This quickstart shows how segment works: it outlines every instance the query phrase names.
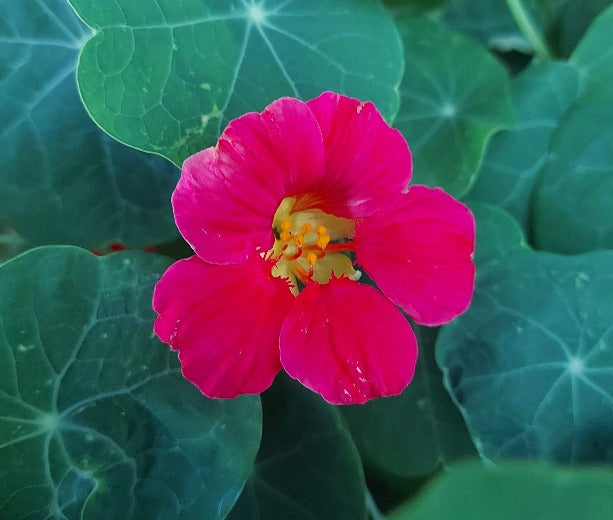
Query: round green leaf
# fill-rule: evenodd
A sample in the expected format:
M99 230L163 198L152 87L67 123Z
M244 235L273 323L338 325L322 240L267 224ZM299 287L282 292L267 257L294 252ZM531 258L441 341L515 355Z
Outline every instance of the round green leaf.
M394 124L403 132L413 153L414 183L440 186L456 196L463 195L469 188L477 172L489 138L499 129L511 122L512 114L508 75L504 68L482 47L468 39L424 18L406 18L397 21L404 44L406 65L404 78L401 85L401 107Z
M566 463L613 462L613 302L611 298L613 291L613 252L594 252L572 257L533 252L522 247L515 252L490 262L479 271L473 302L467 312L442 329L436 344L436 359L444 373L446 386L463 414L478 450L486 458L517 457L544 458Z
M613 78L613 53L609 51L610 31L613 21L613 6L601 14L594 22L573 54L569 63L577 69L579 76L579 98L561 121L551 139L548 160L543 169L536 187L532 215L532 226L534 230L534 242L537 247L551 251L572 254L597 249L613 249L613 206L609 203L613 186L613 91L608 87Z
M506 0L450 0L443 9L442 18L450 27L471 37L483 43L488 47L502 52L506 52L515 50L521 52L528 53L532 52L532 47L518 27L509 9Z
M500 131L492 137L476 180L468 196L471 199L498 205L510 212L520 223L524 229L528 229L531 196L537 174L546 162L549 151L549 143L551 135L567 108L576 100L578 84L577 73L573 67L559 62L536 62L512 80L512 91L517 117L511 128Z
M0 8L3 14L0 30L0 117L3 123L0 138L3 166L0 172L0 214L5 214L11 226L30 244L68 243L90 248L98 248L113 242L121 242L130 246L141 247L170 240L177 235L168 198L178 178L176 167L161 158L132 150L112 140L93 123L83 107L76 87L75 72L78 53L89 33L64 0L22 1L0 0Z
M613 187L613 95L607 93L603 96L593 95L584 96L567 114L552 137L549 159L536 186L532 218L535 244L538 248L557 252L571 254L598 249L613 249L613 206L610 201Z
M374 101L388 121L395 115L399 104L397 88L401 78L403 62L400 41L391 19L378 0L296 0L289 2L285 0L178 0L174 2L143 0L70 0L73 8L96 33L82 51L78 74L79 88L86 106L96 122L117 139L140 149L158 152L179 165L188 156L214 143L228 121L248 111L263 109L272 100L287 95L309 100L325 90L333 90L362 99ZM364 60L364 55L376 58Z
M419 354L415 376L405 391L397 396L373 400L363 405L342 407L341 411L348 423L363 460L367 466L391 475L403 477L413 477L427 475L457 459L475 455L475 450L462 418L451 401L442 383L442 375L434 360L434 341L438 330L416 326L419 345Z
M272 388L262 395L264 422L262 442L253 471L238 501L228 518L234 520L290 519L295 520L358 520L366 518L365 487L360 459L352 439L337 410L323 401L319 395L313 393L281 374L277 379Z
M79 248L52 246L32 250L0 266L0 443L0 518L216 519L225 516L239 494L253 464L261 434L260 398L251 396L233 400L209 400L182 377L176 356L151 333L154 314L151 308L151 290L168 263L161 257L139 253L121 253L99 258Z
M579 469L569 470L545 465L522 462L507 462L496 468L487 468L480 464L470 463L458 466L434 481L415 503L404 506L389 516L388 520L425 520L453 518L479 520L551 519L560 520L608 520L613 517L613 471L604 469Z

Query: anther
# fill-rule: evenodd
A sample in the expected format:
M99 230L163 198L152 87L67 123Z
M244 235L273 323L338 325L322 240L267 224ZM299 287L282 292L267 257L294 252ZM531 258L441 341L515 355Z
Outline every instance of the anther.
M281 222L281 229L284 231L289 231L291 228L291 223L289 220L285 220Z
M316 242L317 246L321 248L321 249L325 249L329 243L331 239L330 235L326 234L320 234L318 237Z
M301 230L301 234L303 235L307 235L311 230L311 224L307 223L306 223L302 226Z
M291 233L288 231L285 230L281 232L279 236L280 238L283 242L287 242L289 241L291 237Z
M316 230L316 231L319 236L324 235L327 233L327 228L323 225L319 225Z
M304 235L302 234L297 234L299 235L294 235L293 238L295 245L300 247L304 245Z
M312 252L311 252L307 254L306 259L307 263L312 267L316 264L318 258L316 254Z

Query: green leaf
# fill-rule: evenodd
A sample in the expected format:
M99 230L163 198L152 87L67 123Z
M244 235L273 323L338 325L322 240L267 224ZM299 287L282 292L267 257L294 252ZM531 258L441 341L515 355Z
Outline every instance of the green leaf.
M75 10L96 33L83 49L78 74L79 88L87 108L96 122L117 139L140 149L158 152L178 164L188 156L214 143L228 121L248 111L261 110L274 99L288 95L304 99L315 97L324 90L333 90L365 100L373 100L389 121L395 114L399 104L397 88L402 75L402 55L400 41L391 19L378 0L336 0L332 5L326 0L269 0L262 2L238 0L183 0L172 2L141 0L69 0ZM365 61L364 56L377 57Z
M228 518L232 520L261 519L324 520L350 519L357 520L366 518L364 477L359 456L349 433L336 409L323 401L319 395L313 393L287 377L280 375L271 389L262 395L264 422L262 442L252 474L247 483L242 494Z
M223 518L237 498L253 464L261 434L260 398L251 396L232 400L209 400L182 377L176 355L156 339L152 331L154 314L151 308L152 287L168 264L162 257L140 253L120 253L101 258L74 247L53 246L34 249L0 266L0 421L0 518L39 518L128 519L139 518L194 519Z
M498 205L510 212L520 223L524 230L528 230L529 226L531 195L537 175L547 160L551 135L568 107L577 100L578 76L573 67L559 62L545 61L536 62L512 80L512 91L516 114L516 121L511 128L503 130L492 137L476 180L468 196L471 199Z
M573 51L594 19L602 12L613 3L611 0L583 0L579 2L567 0L560 13L557 43L561 55L566 56L570 55Z
M569 56L593 20L609 6L613 3L611 0L583 0L579 2L570 0L451 0L454 15L458 20L453 19L449 21L458 29L488 43L487 36L496 29L495 21L499 23L501 32L506 25L508 33L513 34L512 28L515 27L520 38L515 46L509 45L489 45L494 49L502 51L515 50L527 53L532 51L539 57L549 59L553 57L564 58ZM522 38L527 45L521 45ZM512 37L508 43L513 43Z
M415 376L405 391L398 396L373 400L365 405L342 407L342 411L348 423L365 465L385 473L401 477L411 477L427 475L457 459L476 455L462 418L451 401L442 384L442 375L434 360L434 341L438 330L417 326L416 331L419 344L419 354Z
M491 261L500 259L526 246L522 231L516 220L499 207L486 204L470 202L470 208L476 220L476 246L474 260L478 270Z
M613 22L613 5L596 19L573 54L569 63L576 68L579 76L579 96L572 108L567 111L551 138L548 160L544 166L535 190L532 224L534 231L534 242L537 247L556 252L573 254L596 249L613 249L613 208L610 203L610 195L613 185L613 91L608 87L613 78L613 53L610 49L610 29Z
M89 33L64 0L22 1L0 0L3 16L0 25L0 116L3 124L0 133L0 148L3 159L0 175L0 214L6 214L10 225L30 244L67 243L90 248L102 247L112 242L121 242L134 247L141 247L170 240L177 235L168 198L178 178L176 167L161 158L140 153L117 143L97 128L84 109L79 97L74 76L78 53Z
M452 518L478 520L554 519L559 520L608 520L613 517L613 471L604 469L578 469L570 470L539 464L524 462L507 462L496 468L487 468L477 462L459 465L433 482L416 502L403 507L389 516L388 520L424 520Z
M535 191L533 217L534 243L538 248L561 253L571 254L598 249L613 249L613 207L610 202L613 188L613 95L608 93L604 96L592 95L584 96L566 115L552 138L549 160L545 166Z
M442 18L450 27L471 37L483 43L488 47L502 52L506 52L514 50L527 53L531 53L532 47L518 27L508 8L507 2L503 0L450 0L443 10Z
M512 114L508 73L483 47L424 18L407 18L397 21L405 47L406 70L401 87L401 106L395 124L403 133L413 153L415 183L440 186L457 197L466 193L477 172L489 138L498 130L511 122Z
M440 8L448 0L383 0L383 3L387 9L391 12L393 16L414 15Z
M515 457L543 458L565 463L613 462L613 303L611 299L613 292L613 252L594 252L571 257L532 252L526 248L520 248L515 252L492 261L479 270L473 302L467 312L442 329L436 343L436 359L445 376L445 384L463 415L479 452L486 458Z
M613 78L613 51L610 44L611 27L613 23L613 5L595 19L568 61L578 70L581 80L581 94L592 92L604 95L611 92L609 85Z

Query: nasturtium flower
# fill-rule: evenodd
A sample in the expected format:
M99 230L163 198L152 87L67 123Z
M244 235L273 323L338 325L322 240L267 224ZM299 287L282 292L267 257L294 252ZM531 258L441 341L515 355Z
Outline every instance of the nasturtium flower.
M281 369L333 404L353 404L402 392L413 377L418 347L413 331L397 305L418 323L435 326L449 321L469 307L474 285L474 220L469 210L442 190L408 185L411 175L411 154L402 134L388 126L373 104L327 92L307 102L291 98L279 98L260 113L248 113L230 122L216 145L186 159L172 201L176 224L196 255L172 264L155 287L153 305L158 314L154 332L178 352L184 376L209 397L230 398L246 393L259 393L268 388ZM379 288L359 282L363 270Z

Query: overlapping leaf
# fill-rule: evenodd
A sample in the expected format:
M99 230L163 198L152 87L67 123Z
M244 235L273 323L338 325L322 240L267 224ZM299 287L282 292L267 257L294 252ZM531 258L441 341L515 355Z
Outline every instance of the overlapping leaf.
M237 504L229 516L229 520L237 520L279 518L298 520L354 520L365 519L365 487L359 456L350 435L337 410L326 403L317 395L284 376L279 376L271 389L263 395L264 427L262 442L253 471Z
M514 218L501 208L487 204L471 202L470 207L476 221L476 246L474 260L478 270L482 269L488 262L503 258L521 248L525 247L524 236L520 227Z
M411 14L413 15L433 10L440 7L448 0L383 0L383 3L387 9L391 12L393 16L402 16L407 14Z
M411 477L429 475L441 466L445 466L457 459L473 456L475 451L462 418L451 401L442 384L442 375L434 361L434 341L437 330L418 327L417 331L419 346L419 354L415 376L411 383L401 395L372 401L360 406L345 407L341 409L348 423L365 465L388 475L399 477Z
M446 386L463 414L477 448L487 458L514 457L545 458L566 463L613 461L613 365L613 303L610 296L613 292L613 252L594 252L572 257L534 252L519 244L514 248L507 248L502 256L489 256L489 261L479 269L474 298L468 311L441 330L436 346L437 361L444 372ZM477 241L499 243L498 226L490 226L491 236L481 234Z
M609 6L613 3L611 0L585 0L578 2L570 0L566 0L560 11L557 35L557 47L561 55L566 56L571 54L587 29L595 18Z
M511 212L520 222L523 228L533 233L532 239L539 248L562 253L574 253L609 247L613 244L612 214L607 194L611 191L610 151L613 141L610 124L613 119L610 109L613 99L606 85L608 80L613 79L613 61L607 52L601 52L613 20L613 11L609 10L600 17L582 41L569 62L537 62L513 80L513 91L518 120L511 129L501 131L492 138L477 180L467 197L497 204Z
M470 40L424 18L405 17L397 21L404 45L406 66L401 89L401 107L395 123L405 136L413 153L414 182L442 187L456 196L464 194L472 183L480 165L489 138L498 130L511 122L512 114L508 75L503 67L483 48Z
M442 18L449 26L482 42L490 48L504 52L514 50L530 53L533 48L518 27L509 9L506 1L502 0L449 0L443 9Z
M525 230L529 225L531 195L537 175L547 160L550 138L560 119L571 104L576 101L578 85L578 75L574 68L564 63L543 61L535 63L512 80L512 90L516 113L516 120L510 129L503 130L492 137L475 183L469 193L468 198L498 205L510 212L520 223Z
M87 28L79 21L64 0L0 0L0 8L3 14L0 26L0 113L3 125L0 131L0 150L2 154L2 169L0 173L0 214L5 214L10 225L30 244L67 243L92 248L100 247L112 242L122 242L132 246L144 246L169 240L176 235L169 202L170 194L178 177L176 168L161 158L142 154L117 143L97 128L83 108L76 86L75 70L78 53L88 36Z
M608 43L607 38L610 34L610 29L613 22L613 5L597 17L571 56L569 61L579 72L581 79L581 93L594 92L603 94L611 91L607 87L606 82L613 80L613 51Z
M97 123L119 140L141 149L158 152L178 164L187 156L213 144L228 121L248 111L259 110L276 98L287 95L308 99L326 90L333 90L366 100L373 100L386 118L391 119L398 109L398 86L402 72L401 46L393 23L378 0L337 0L332 4L325 0L179 0L175 2L142 0L69 0L74 8L95 33L83 50L79 65L79 87L87 108Z
M194 519L223 518L237 498L253 464L261 433L261 410L259 397L249 396L230 401L210 401L182 377L176 357L152 335L153 312L150 305L152 288L168 261L154 255L122 253L100 258L78 248L53 246L32 250L0 266L0 410L0 518L45 518L124 519L141 518Z
M579 73L579 96L576 102L560 122L551 138L550 151L535 191L532 226L534 230L534 241L537 247L552 251L566 253L577 253L600 248L613 249L613 206L610 202L613 185L613 92L608 86L613 79L613 52L610 45L610 37L613 20L613 6L597 18L573 54L569 62Z
M537 187L533 213L534 243L541 249L571 254L598 249L613 249L613 206L610 201L613 187L613 95L603 95L591 94L583 97L566 115L552 138L550 155Z
M515 520L519 518L569 520L609 520L613 515L613 471L604 469L565 470L556 467L519 462L507 462L496 468L488 468L474 463L457 466L434 482L414 504L405 506L389 516L389 520L425 520L449 518L464 518L474 520Z

